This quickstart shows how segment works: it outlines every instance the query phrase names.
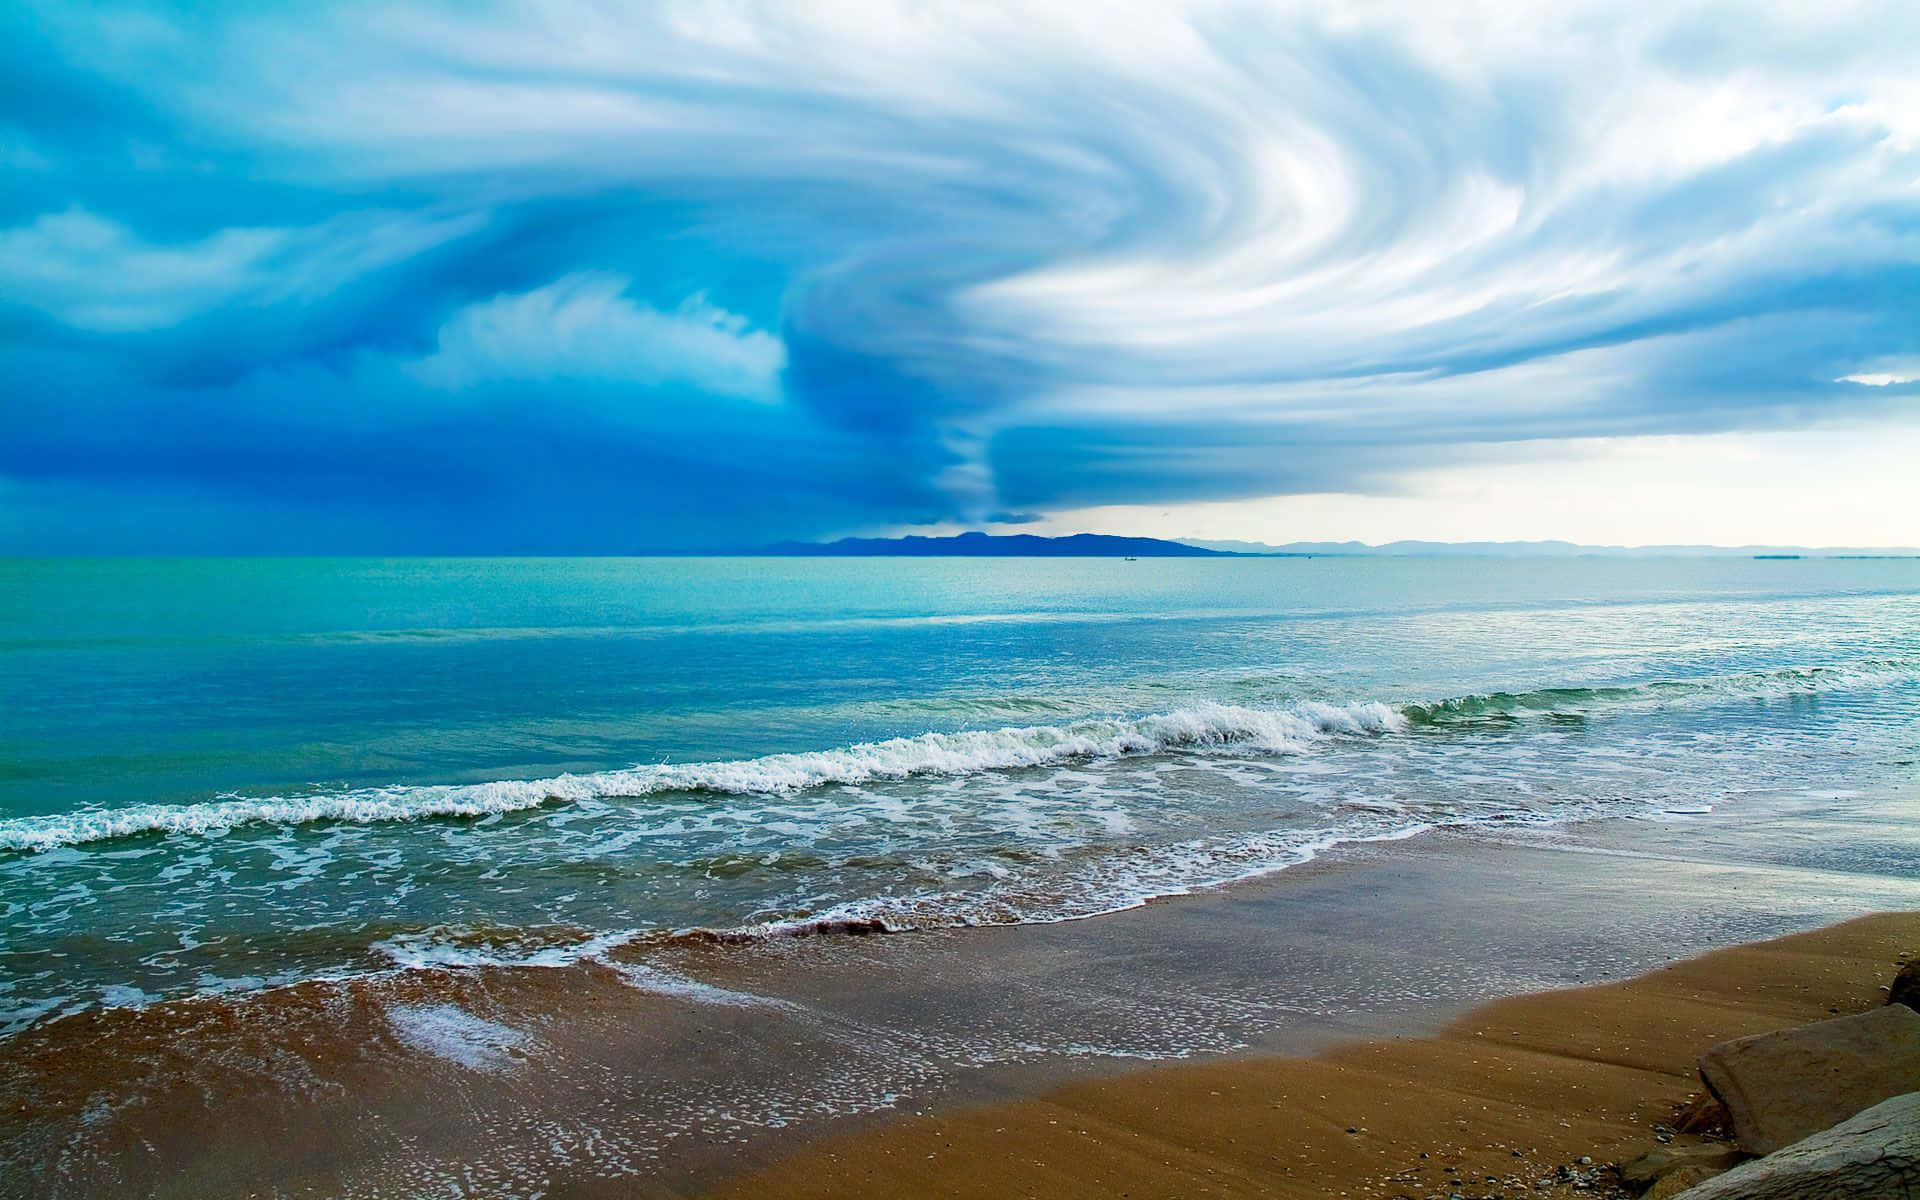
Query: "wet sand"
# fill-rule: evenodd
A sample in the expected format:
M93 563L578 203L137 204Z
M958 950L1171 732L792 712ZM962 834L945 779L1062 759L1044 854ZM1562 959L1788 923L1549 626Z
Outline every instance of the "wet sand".
M1654 976L1661 1000L1581 1009L1603 990L1527 999L1513 1015L1450 1026L1488 999L1634 976L1681 957L1882 910L1920 910L1920 807L1901 799L1828 814L1745 801L1736 816L1590 825L1575 830L1444 833L1354 850L1238 885L1071 924L660 948L572 966L416 971L66 1017L0 1043L0 1196L690 1196L720 1186L735 1195L918 1194L1334 1194L1403 1169L1457 1167L1502 1177L1603 1153L1667 1096L1685 1090L1691 1057L1705 1042L1867 1001L1899 949L1920 948L1920 934L1832 933L1817 952L1756 951L1752 971L1686 967ZM1408 1150L1437 1113L1466 1124L1422 1159Z
M1878 1005L1898 956L1920 950L1920 912L1867 916L1816 931L1707 954L1619 983L1508 998L1477 1007L1433 1037L1364 1040L1309 1057L1264 1057L1172 1066L1054 1089L1035 1099L982 1106L823 1143L714 1191L721 1197L1039 1196L1044 1197L1573 1195L1559 1168L1629 1159L1653 1145L1652 1127L1697 1089L1696 1056L1716 1041Z

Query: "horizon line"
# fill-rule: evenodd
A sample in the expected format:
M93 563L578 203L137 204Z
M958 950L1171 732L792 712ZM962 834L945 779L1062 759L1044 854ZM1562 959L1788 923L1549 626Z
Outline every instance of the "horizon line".
M333 550L213 549L186 551L124 551L20 552L0 551L0 561L78 560L363 559L392 558L447 559L483 559L807 557L806 551L828 550L839 544L955 540L962 537L1029 538L1049 543L1089 537L1184 546L1223 557L1356 557L1397 547L1432 547L1430 554L1411 549L1399 557L1475 556L1469 548L1565 548L1564 558L1663 554L1670 557L1753 554L1849 558L1920 558L1920 547L1833 544L1816 546L1790 543L1585 543L1562 539L1449 539L1400 538L1382 542L1328 538L1303 538L1281 543L1241 538L1168 537L1083 531L1069 534L995 533L968 530L953 534L851 535L816 541L793 539L748 546L671 547L588 549L351 549ZM981 557L977 555L925 555L929 557ZM1221 546L1245 546L1247 550L1223 550ZM822 557L853 557L861 555L816 555Z

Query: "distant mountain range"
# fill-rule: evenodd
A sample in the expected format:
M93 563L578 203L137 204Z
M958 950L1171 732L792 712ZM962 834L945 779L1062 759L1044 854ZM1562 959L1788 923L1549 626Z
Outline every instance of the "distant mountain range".
M787 556L940 556L1073 557L1227 557L1229 552L1153 538L1092 534L1051 537L1032 535L990 535L980 531L945 537L910 536L899 538L845 538L829 543L780 543L765 549L764 554Z
M1190 543L1153 538L1084 533L1056 538L1026 534L1004 535L970 532L953 536L882 538L845 538L829 543L780 542L758 552L775 556L1066 557L1210 557L1241 556L1330 557L1491 557L1514 558L1614 557L1920 557L1920 549L1832 547L1667 545L1634 547L1585 545L1562 541L1470 542L1398 541L1377 546L1359 542L1297 542L1277 545L1247 541L1199 540Z

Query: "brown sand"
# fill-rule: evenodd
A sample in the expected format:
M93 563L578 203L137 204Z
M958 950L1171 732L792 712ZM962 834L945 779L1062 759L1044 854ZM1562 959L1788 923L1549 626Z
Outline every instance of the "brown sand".
M1555 1174L1584 1155L1602 1164L1632 1157L1655 1144L1652 1127L1697 1089L1697 1053L1717 1041L1876 1006L1901 954L1920 948L1920 913L1892 913L1708 954L1624 982L1499 1000L1476 1008L1435 1036L1364 1041L1308 1058L1253 1058L1182 1064L1058 1088L1036 1098L925 1117L822 1142L725 1185L714 1194L731 1197L1416 1197L1608 1194L1604 1183L1579 1193Z

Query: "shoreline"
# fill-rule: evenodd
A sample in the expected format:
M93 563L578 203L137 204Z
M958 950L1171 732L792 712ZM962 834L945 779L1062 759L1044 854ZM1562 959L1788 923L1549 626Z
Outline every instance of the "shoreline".
M1506 997L1478 1005L1434 1034L1353 1040L1308 1056L1265 1055L1186 1062L1052 1088L1032 1098L982 1105L826 1139L704 1192L710 1197L1073 1196L1355 1196L1608 1195L1606 1178L1566 1167L1628 1159L1653 1145L1654 1127L1701 1090L1694 1063L1714 1042L1876 1007L1901 955L1920 949L1920 911L1876 913L1782 937L1715 950L1622 981Z
M1863 826L1841 808L1747 802L1736 821L1708 815L1490 835L1434 831L1406 841L1348 848L1275 874L1086 921L865 937L784 939L743 945L693 944L569 966L438 968L373 979L314 981L260 994L83 1014L0 1044L0 1180L0 1195L507 1194L688 1197L804 1158L821 1147L1076 1089L1129 1086L1143 1060L1236 1070L1276 1055L1336 1054L1357 1040L1429 1036L1489 999L1638 975L1671 959L1883 910L1920 910L1920 878L1840 869L1863 838L1920 843L1892 813L1909 810L1890 797Z

